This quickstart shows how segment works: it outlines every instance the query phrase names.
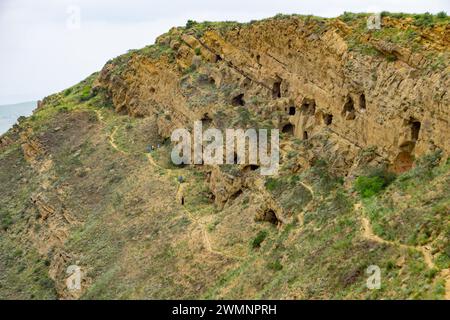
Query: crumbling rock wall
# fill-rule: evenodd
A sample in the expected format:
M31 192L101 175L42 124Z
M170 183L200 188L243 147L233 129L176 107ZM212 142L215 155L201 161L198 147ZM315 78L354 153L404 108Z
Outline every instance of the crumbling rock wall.
M382 52L395 54L399 59L393 62L378 56L366 56L349 50L343 36L351 31L345 24L337 20L330 22L318 21L308 22L294 18L281 20L266 20L243 27L237 27L222 34L215 29L207 30L202 36L180 29L172 29L169 33L158 38L158 44L170 46L175 52L175 61L153 60L135 55L128 61L127 70L122 76L112 75L115 66L106 65L100 76L100 83L111 93L116 109L139 117L167 112L171 115L170 121L160 120L160 132L169 137L170 129L179 126L190 127L193 120L201 118L200 111L187 108L189 99L180 88L183 67L201 68L205 64L209 65L201 71L207 74L218 88L225 83L237 85L231 97L247 100L255 96L261 96L278 102L274 105L269 103L258 111L272 119L276 109L281 115L277 123L281 129L288 123L292 124L294 136L305 140L325 128L359 148L376 146L378 152L389 160L395 170L401 171L410 167L412 159L438 147L448 155L450 151L449 100L447 89L450 85L449 71L435 71L424 68L428 63L426 58L405 48L380 42L371 42ZM441 44L448 45L448 37L438 38Z

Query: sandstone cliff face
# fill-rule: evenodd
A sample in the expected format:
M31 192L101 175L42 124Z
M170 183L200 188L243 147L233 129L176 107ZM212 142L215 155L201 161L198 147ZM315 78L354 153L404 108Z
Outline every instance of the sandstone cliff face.
M194 119L200 120L204 114L224 103L232 104L234 99L241 99L241 104L260 97L266 101L265 106L254 106L247 102L246 107L270 120L282 130L291 131L296 138L305 139L326 130L360 149L375 146L379 154L388 159L394 171L400 172L411 168L413 159L439 147L448 155L450 151L449 98L447 89L450 84L449 67L432 68L434 61L429 51L411 52L410 48L377 39L367 30L361 40L379 52L375 55L366 55L350 49L347 39L355 30L340 21L306 20L295 18L263 21L248 25L234 27L221 32L211 27L200 34L187 30L175 29L158 39L157 44L171 49L172 59L152 59L132 54L122 75L111 76L115 64L107 64L99 77L100 85L108 89L118 111L126 109L129 114L138 116L159 112L170 113L172 120L167 123L160 114L160 130L168 138L171 129L177 126L190 127ZM182 71L186 68L194 68L218 88L226 85L235 86L228 96L203 106L193 104L183 82ZM448 26L430 29L420 35L430 47L430 38L436 40L431 43L447 52L449 44ZM397 24L388 18L384 22L383 28ZM406 22L400 22L400 27L405 28Z

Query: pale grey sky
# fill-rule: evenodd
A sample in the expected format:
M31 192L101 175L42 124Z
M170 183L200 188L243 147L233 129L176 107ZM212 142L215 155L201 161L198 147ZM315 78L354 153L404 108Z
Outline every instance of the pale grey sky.
M139 0L0 0L0 104L12 103L38 99L68 87L80 81L93 72L100 70L106 61L133 48L140 48L154 42L156 36L167 31L172 26L184 25L188 19L203 21L235 20L243 22L272 16L278 13L287 13L312 14L326 17L337 16L344 11L361 12L376 12L385 10L393 12L434 12L445 11L450 13L450 0L444 0L347 0L276 0L227 0L223 1L199 0L167 0L163 1ZM76 10L80 10L80 27L77 28Z

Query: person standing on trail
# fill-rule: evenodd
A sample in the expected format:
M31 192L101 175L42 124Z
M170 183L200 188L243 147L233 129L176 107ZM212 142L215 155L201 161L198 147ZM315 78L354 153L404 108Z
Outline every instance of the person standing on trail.
M178 182L180 183L184 183L182 182L184 181L183 176L179 176L178 178Z

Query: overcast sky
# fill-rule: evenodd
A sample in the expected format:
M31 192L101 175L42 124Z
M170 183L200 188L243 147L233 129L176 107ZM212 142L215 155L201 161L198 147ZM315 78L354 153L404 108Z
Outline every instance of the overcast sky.
M236 20L241 22L273 16L278 13L287 13L312 14L326 17L337 16L344 11L361 12L375 12L385 10L395 12L434 12L445 11L450 13L450 0L444 0L364 0L328 0L253 0L249 1L239 0L167 0L163 1L141 0L0 0L0 104L13 103L38 99L71 86L102 67L107 60L134 48L140 48L154 42L156 36L169 30L170 27L184 25L188 19L200 21Z

